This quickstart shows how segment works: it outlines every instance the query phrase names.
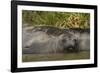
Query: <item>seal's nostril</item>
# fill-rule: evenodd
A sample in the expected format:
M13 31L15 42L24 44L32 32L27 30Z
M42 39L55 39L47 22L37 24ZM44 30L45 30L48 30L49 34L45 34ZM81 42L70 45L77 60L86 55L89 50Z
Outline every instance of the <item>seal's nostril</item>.
M64 39L61 41L64 43L67 41Z
M75 39L74 39L73 38L74 42L78 41Z

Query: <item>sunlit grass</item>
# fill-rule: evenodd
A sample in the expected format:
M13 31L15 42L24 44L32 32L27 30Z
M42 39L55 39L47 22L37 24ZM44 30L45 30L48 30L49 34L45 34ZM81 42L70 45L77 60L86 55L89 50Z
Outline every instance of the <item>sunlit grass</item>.
M38 25L42 25L45 26L45 25L49 26L53 26L61 28L90 28L90 14L88 13L82 13L68 12L55 12L41 11L33 11L23 10L22 13L23 26L26 22L28 25L34 26Z

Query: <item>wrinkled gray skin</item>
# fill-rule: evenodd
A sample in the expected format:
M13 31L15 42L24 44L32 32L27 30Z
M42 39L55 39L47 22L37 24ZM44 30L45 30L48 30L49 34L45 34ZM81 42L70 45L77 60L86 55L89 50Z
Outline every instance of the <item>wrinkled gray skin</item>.
M70 32L79 39L77 39L77 43L78 47L77 45L79 51L85 51L90 50L90 29L70 29Z
M85 31L81 31L74 29L76 30L70 29L64 29L64 30L53 27L47 27L43 26L45 27L39 27L31 28L29 27L23 28L22 38L22 42L23 54L42 54L57 53L73 52L78 52L82 50L89 50L90 48L90 39L89 32ZM58 32L60 33L57 33Z

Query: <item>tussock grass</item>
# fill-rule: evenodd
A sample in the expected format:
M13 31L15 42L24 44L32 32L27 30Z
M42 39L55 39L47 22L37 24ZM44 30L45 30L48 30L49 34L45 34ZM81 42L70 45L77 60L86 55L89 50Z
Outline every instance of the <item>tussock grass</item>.
M55 12L41 11L35 11L23 10L22 13L22 18L23 22L22 20L23 25L27 23L30 27L31 24L31 26L40 25L45 26L45 25L49 26L53 26L61 28L65 28L63 29L68 28L90 28L90 14L88 13L82 13L68 12Z

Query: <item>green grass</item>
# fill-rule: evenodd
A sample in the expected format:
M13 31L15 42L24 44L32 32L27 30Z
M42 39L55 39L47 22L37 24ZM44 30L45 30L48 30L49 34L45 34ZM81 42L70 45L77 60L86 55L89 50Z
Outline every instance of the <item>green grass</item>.
M25 62L29 62L42 61L50 61L63 60L76 60L85 59L89 59L90 57L90 52L88 51L84 51L79 53L74 53L60 54L26 54L22 55L22 61Z
M45 25L58 27L61 28L89 28L90 26L90 22L89 24L90 20L90 14L88 13L82 13L76 12L78 13L74 12L56 12L48 11L50 12L46 11L37 11L23 10L22 13L22 20L23 26L26 22L28 25L34 26L39 25L44 25L45 27Z

